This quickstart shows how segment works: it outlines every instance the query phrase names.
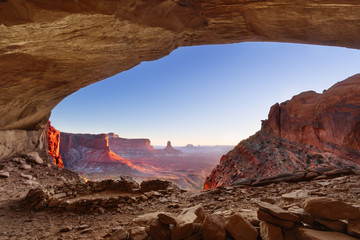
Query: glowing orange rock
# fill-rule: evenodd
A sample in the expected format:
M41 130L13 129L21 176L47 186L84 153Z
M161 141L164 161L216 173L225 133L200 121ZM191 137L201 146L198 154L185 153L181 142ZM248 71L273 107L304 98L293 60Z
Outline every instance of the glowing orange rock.
M60 167L64 168L64 166L60 153L60 131L57 130L52 126L50 121L48 121L48 129L47 133L48 143L48 154L53 158L54 162L54 164Z

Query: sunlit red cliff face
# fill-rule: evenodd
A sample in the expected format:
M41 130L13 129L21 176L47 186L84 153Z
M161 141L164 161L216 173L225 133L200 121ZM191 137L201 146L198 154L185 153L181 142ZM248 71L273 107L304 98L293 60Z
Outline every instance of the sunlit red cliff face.
M140 173L143 169L134 165L128 160L112 152L109 146L109 138L107 134L77 134L60 132L60 150L66 168L79 172L89 172L106 170L106 166L110 166L113 170L123 174L135 174Z
M50 120L48 123L47 137L48 141L48 154L53 158L54 162L54 164L60 167L64 168L64 166L60 153L60 132L57 130L52 126Z
M360 75L358 74L334 85L329 89L320 94L312 91L304 92L283 103L273 105L270 110L268 120L263 121L262 128L258 133L240 143L231 151L220 159L220 163L205 180L204 189L230 185L235 181L242 178L257 178L270 176L293 171L319 167L338 168L349 167L360 168Z
M110 145L112 151L121 156L125 158L144 157L151 157L154 152L154 148L151 144L149 139L132 139L122 138L117 135L118 134L113 133L109 133L108 135L109 141L109 147Z
M148 179L159 179L171 181L183 188L194 191L198 191L202 189L204 179L215 165L221 153L227 152L230 148L229 146L209 148L204 147L197 149L195 146L190 153L188 148L184 147L183 152L173 148L170 141L164 149L154 149L149 139L132 139L122 138L113 133L105 134L77 134L60 132L60 151L65 167L81 174L82 176L92 180L97 180L109 178L115 179L121 177L128 176L140 181Z

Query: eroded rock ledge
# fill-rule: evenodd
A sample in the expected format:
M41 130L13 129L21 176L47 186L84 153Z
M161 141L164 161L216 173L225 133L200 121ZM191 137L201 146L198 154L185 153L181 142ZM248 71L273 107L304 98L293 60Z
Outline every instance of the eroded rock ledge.
M56 1L34 0L10 0L0 2L0 66L0 130L36 130L44 129L52 109L65 97L81 88L131 68L143 61L148 61L161 58L180 46L186 46L208 44L221 44L248 41L271 41L319 44L360 48L360 3L338 0L331 0L316 2L308 0L296 1L281 1L277 0L261 1L239 1L217 0L208 1L188 0L147 1L135 0L102 0L93 2L82 0L69 1L61 0ZM23 150L40 150L32 146L23 146ZM0 145L9 145L1 137ZM9 153L1 150L0 157ZM9 133L1 132L1 136ZM13 138L19 134L13 133Z
M360 146L359 142L360 124L360 73L336 84L321 94L312 91L304 92L283 103L273 105L269 113L268 120L263 121L262 129L254 135L242 141L231 151L222 157L219 163L206 180L204 185L204 189L230 185L241 179L249 179L261 177L267 177L299 170L305 170L317 168L347 168L360 169Z

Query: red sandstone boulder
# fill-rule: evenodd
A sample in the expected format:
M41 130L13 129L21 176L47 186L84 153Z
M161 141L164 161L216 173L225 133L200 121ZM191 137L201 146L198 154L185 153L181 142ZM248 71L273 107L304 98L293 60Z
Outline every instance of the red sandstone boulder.
M176 217L176 221L177 223L172 232L171 237L172 240L178 240L187 238L191 236L194 232L198 231L205 218L205 215L204 210L201 204L200 204L193 207L187 208L182 210L180 214Z
M283 234L282 233L282 229L279 227L266 222L261 222L260 225L260 233L262 240L284 240Z
M334 232L317 231L317 230L301 228L301 229L298 230L298 239L303 240L348 240L356 240L356 238L350 236L342 233Z
M235 240L256 240L258 237L258 233L256 229L245 219L239 214L237 214L230 216L226 221L226 228L227 230Z
M206 215L202 228L202 233L203 239L212 240L224 240L226 235L225 220L224 216L213 214L215 215Z
M301 220L298 216L283 209L275 205L265 202L259 202L258 204L261 210L268 212L275 217L276 217L283 220L294 222L300 222Z
M316 217L331 220L352 220L360 218L360 209L345 203L331 198L323 197L321 198L310 198L306 200L304 204L304 208L307 212Z
M170 237L171 231L169 227L169 225L161 223L158 218L152 218L148 223L146 229L147 234L154 240L170 240Z
M356 236L360 238L360 218L355 220L350 220L348 223L348 230L347 228L348 233Z

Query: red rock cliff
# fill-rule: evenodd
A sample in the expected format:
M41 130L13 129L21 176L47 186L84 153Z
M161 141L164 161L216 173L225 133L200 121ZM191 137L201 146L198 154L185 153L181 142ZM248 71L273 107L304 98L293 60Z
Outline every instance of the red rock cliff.
M271 176L287 172L318 167L338 168L347 167L360 168L360 75L358 74L336 84L321 94L310 91L302 93L283 103L273 105L270 110L268 120L263 121L262 129L253 136L241 142L231 151L220 159L220 163L206 180L204 184L204 189L228 185L240 178L255 178Z
M60 145L60 150L64 163L65 167L78 172L97 172L105 173L112 170L122 174L136 174L143 170L133 164L128 160L111 151L109 144L109 134L77 134L61 132L60 137L61 138Z
M48 154L53 158L54 162L54 164L60 167L64 168L64 166L60 153L60 132L57 130L52 126L50 120L48 123L47 137L48 141Z
M294 97L289 101L280 104L275 104L271 109L269 115L269 120L263 122L263 130L272 135L286 139L290 141L313 145L322 149L327 148L329 144L334 144L351 149L360 150L360 144L360 75L356 75L336 84L322 94L319 94L311 91L302 93Z
M65 149L64 150L68 149L77 148L81 146L88 148L107 151L110 151L107 134L79 134L67 133L61 132L61 149Z
M134 139L120 138L117 134L111 133L108 134L109 140L109 145L112 151L121 156L127 158L149 157L151 157L154 151L154 149L149 139Z

